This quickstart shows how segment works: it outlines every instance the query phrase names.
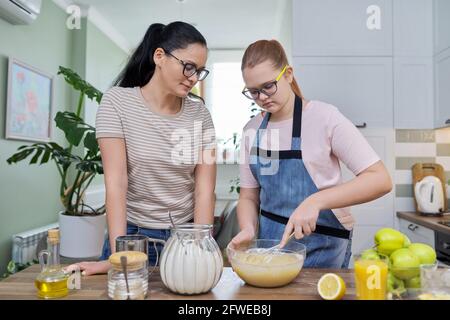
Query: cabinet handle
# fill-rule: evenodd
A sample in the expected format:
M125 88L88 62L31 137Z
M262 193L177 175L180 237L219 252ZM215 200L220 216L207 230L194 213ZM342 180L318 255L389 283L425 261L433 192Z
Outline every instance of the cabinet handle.
M450 119L447 119L445 123L447 125L449 125L450 123Z
M354 125L358 128L366 128L367 127L367 123L365 122L362 123L364 124ZM450 119L449 120L450 122Z
M443 248L446 249L450 249L450 244L446 242L443 243Z
M409 224L408 227L409 230L414 231L419 228L418 227L418 226L413 224Z

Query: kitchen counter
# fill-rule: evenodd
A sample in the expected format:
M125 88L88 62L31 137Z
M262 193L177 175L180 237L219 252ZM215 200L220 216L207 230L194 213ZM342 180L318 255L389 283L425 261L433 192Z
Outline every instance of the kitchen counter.
M450 227L448 227L439 223L441 221L450 221L450 213L446 213L442 216L425 216L420 214L416 212L397 212L397 217L403 219L404 219L417 224L435 231L442 232L450 235Z
M247 285L234 273L230 267L225 267L221 279L215 288L208 293L200 295L186 296L175 294L168 290L164 285L157 270L150 276L149 287L148 300L201 300L205 299L210 300L312 300L321 299L317 292L316 286L319 279L325 272L333 272L339 274L345 281L347 288L347 292L343 299L355 299L354 275L353 270L303 269L298 277L291 283L285 287L267 289L254 287ZM11 276L0 282L0 299L10 299L19 300L38 299L36 295L36 289L34 285L34 280L40 270L39 265L34 265L26 269ZM81 284L82 290L70 290L69 295L61 299L74 300L103 300L108 299L107 292L107 275L94 275L96 276L83 277Z

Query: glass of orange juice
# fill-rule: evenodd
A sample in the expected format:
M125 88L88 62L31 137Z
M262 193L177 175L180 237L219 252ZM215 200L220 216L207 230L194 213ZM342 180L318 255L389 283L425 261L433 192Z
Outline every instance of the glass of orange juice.
M357 300L385 300L387 292L388 257L382 256L378 259L371 259L360 255L362 254L354 255L354 269L356 290Z

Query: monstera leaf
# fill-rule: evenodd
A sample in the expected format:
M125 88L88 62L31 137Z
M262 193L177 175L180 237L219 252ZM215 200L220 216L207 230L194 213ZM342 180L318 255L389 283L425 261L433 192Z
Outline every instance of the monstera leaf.
M85 207L90 207L90 213L102 214L104 211L104 207L96 210L83 203L83 196L96 174L103 174L102 162L98 144L95 135L96 132L94 127L86 123L82 117L83 100L85 96L94 101L100 103L103 93L81 78L77 73L70 69L60 66L58 73L64 76L65 81L75 90L79 92L78 105L75 113L67 111L57 113L54 119L57 128L63 131L69 146L65 148L55 142L43 143L35 143L31 145L25 145L18 148L17 152L7 159L8 164L13 164L24 160L30 158L29 164L37 164L42 165L50 161L54 161L61 177L60 196L62 203L66 210L66 214L73 215L81 215L85 214ZM74 146L82 145L84 149L83 157L79 155L80 151L76 153L72 152ZM75 178L68 174L70 168L75 169ZM65 108L68 110L73 108Z
M70 69L60 66L59 68L58 75L62 74L64 77L66 82L69 84L77 91L83 92L86 96L92 100L96 100L99 104L103 94L98 90L90 84L81 78L77 73Z

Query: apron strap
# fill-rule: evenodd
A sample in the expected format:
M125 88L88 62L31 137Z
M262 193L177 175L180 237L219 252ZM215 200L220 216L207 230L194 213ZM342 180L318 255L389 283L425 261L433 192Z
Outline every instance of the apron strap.
M301 136L302 110L302 99L296 95L295 97L294 114L293 119L293 123L292 138L300 138Z
M299 138L301 137L302 117L302 99L296 95L295 99L293 121L292 137L291 148L290 150L286 150L272 151L278 155L277 159L302 159L302 152L299 145ZM256 146L251 147L251 154L267 158L271 158L272 150L265 150L260 148L260 137L261 131L267 128L271 115L268 111L265 115L256 135Z
M314 233L335 237L345 239L351 239L351 231L344 229L340 229L332 227L320 225L316 225L316 230L312 233ZM263 216L273 221L275 221L282 224L287 224L289 219L286 217L281 216L270 212L265 211L261 209L260 211L262 216Z
M302 151L300 150L283 150L279 151L265 150L260 148L252 147L250 153L251 155L255 155L259 157L271 160L273 156L271 155L274 154L275 159L302 159Z

